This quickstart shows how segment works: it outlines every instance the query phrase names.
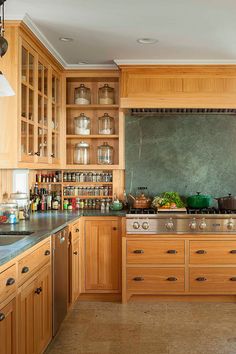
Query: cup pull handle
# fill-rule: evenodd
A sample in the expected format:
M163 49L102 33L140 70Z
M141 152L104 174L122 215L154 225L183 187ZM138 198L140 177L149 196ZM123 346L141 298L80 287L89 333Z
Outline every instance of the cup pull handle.
M236 281L236 277L232 277L231 276L230 281Z
M207 278L203 277L198 277L197 279L196 277L196 281L203 282L207 280Z
M168 276L167 281L177 281L177 278L175 277L169 277Z
M5 318L5 314L4 313L0 313L0 321L3 321Z
M144 281L144 278L140 276L141 277L136 277L132 279L135 281Z
M144 250L140 249L136 249L138 250L134 250L133 253L136 254L143 254L144 252Z
M10 286L14 284L15 283L15 279L13 278L9 278L6 283L6 286Z
M22 273L24 274L28 272L29 272L29 267L26 266L22 268Z
M231 250L230 253L232 254L236 254L236 250Z
M170 254L177 254L178 253L177 250L168 250L167 253Z
M206 254L208 252L204 250L197 250L196 253L199 254Z

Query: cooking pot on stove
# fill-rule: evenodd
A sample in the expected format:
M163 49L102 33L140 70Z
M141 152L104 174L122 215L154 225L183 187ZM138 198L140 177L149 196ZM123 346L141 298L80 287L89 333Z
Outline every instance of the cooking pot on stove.
M210 206L212 199L213 198L209 195L204 195L199 192L196 193L198 194L187 197L187 201L188 207L193 208L201 209L202 208L207 208Z
M131 194L129 194L129 196L132 200L133 204L132 207L135 208L146 209L151 207L151 198L146 194L148 194L147 189L147 187L138 187L137 189L137 193L135 197Z
M232 196L229 192L228 196L225 197L215 198L218 202L218 205L219 209L224 210L236 210L236 196Z

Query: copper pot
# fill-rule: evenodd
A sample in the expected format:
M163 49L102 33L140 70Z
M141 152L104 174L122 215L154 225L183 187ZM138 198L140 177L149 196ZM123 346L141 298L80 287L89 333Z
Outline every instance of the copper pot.
M129 195L133 201L133 203L132 207L134 208L138 208L143 209L150 208L151 206L151 200L148 196L147 198L144 194L139 195L141 196L134 197L133 195L129 194Z

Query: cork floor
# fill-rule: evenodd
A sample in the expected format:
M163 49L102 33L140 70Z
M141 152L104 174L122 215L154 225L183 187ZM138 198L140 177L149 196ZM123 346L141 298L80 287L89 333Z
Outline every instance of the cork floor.
M115 303L101 303L79 302L69 314L56 337L45 353L50 354L155 354L236 354L236 304L224 303L130 303L126 305Z

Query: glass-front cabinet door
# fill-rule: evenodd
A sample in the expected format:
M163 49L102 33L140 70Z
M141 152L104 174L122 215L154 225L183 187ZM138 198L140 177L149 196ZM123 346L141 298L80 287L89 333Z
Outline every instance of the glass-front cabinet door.
M61 89L60 91L61 81L59 75L55 72L53 70L52 75L52 87L51 85L52 93L52 105L51 109L52 109L51 131L51 153L52 163L59 163L59 144L60 124L61 102Z
M19 160L23 162L34 162L34 158L36 150L36 141L35 137L36 133L36 100L37 94L36 71L36 54L33 50L28 44L23 42L21 48L21 62L20 81L21 85L20 112L20 139Z

